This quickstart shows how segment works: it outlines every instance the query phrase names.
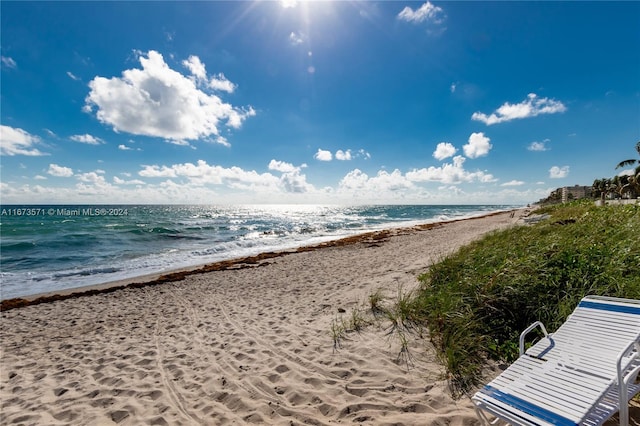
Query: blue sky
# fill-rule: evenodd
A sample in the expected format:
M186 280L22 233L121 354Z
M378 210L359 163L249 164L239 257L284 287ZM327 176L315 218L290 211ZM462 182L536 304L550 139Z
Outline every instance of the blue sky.
M537 201L559 186L591 184L595 178L615 176L617 162L635 156L634 146L640 136L640 2L446 2L370 1L98 2L1 2L1 203L342 203L523 204Z

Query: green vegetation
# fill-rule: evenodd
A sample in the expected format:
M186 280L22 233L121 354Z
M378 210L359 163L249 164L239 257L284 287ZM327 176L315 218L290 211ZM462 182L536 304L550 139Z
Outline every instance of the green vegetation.
M384 312L384 308L382 304L384 300L384 296L380 288L373 293L369 296L369 302L371 311L376 315Z
M331 321L330 331L333 342L333 347L334 351L342 347L341 344L342 340L345 338L347 330L344 321L340 318L336 317Z
M409 340L406 334L414 330L416 324L411 317L413 310L413 293L404 291L401 285L397 291L396 299L385 297L381 288L370 294L368 300L368 309L365 303L352 309L350 314L343 310L331 321L330 332L333 342L334 352L342 348L342 341L346 339L349 333L358 332L375 323L384 327L388 327L387 336L397 338L400 348L396 361L400 364L405 364L409 369L413 364L413 358L409 350ZM421 327L416 327L415 330L421 331Z
M366 317L366 313L358 307L352 308L352 310L350 315L346 318L342 315L337 316L331 321L330 330L333 342L334 351L340 349L342 340L346 339L347 333L355 332L359 332L372 322Z
M616 165L616 169L637 165L631 174L619 175L609 178L603 178L594 180L593 187L593 197L599 197L603 200L608 197L633 198L640 196L640 159L628 159L622 161ZM635 144L635 149L640 157L640 140Z
M401 332L410 328L412 324L411 318L412 312L412 296L410 292L404 292L402 286L398 286L397 297L392 305L387 307L382 307L382 313L387 320L391 323L391 331L389 332L397 331Z
M421 287L412 297L409 308L402 296L402 322L426 326L445 366L454 392L463 392L480 382L483 365L487 358L512 361L518 354L518 337L521 331L534 321L541 320L551 332L561 325L584 295L603 295L640 299L640 205L596 207L591 200L573 203L546 207L534 213L550 215L548 219L531 226L521 226L490 234L478 241L443 259L420 278Z

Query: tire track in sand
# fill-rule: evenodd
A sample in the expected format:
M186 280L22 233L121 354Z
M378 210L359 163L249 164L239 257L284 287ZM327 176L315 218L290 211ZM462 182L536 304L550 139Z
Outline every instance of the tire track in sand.
M157 368L165 388L168 392L169 398L178 409L178 410L186 419L189 425L194 423L203 424L202 420L196 416L191 414L185 407L184 400L169 377L164 367L164 362L165 356L163 347L160 343L159 331L160 327L159 318L157 318L154 334L154 341L157 349L156 362Z

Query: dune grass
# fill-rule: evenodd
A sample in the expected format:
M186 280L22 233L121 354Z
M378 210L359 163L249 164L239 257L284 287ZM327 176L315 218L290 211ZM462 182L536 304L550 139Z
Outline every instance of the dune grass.
M407 316L411 321L428 327L431 338L447 370L452 388L458 394L468 391L480 382L482 369L487 358L510 361L518 355L518 334L534 321L541 320L551 332L561 325L584 295L602 295L640 299L640 205L595 207L592 202L584 201L538 209L535 214L548 214L549 218L533 225L519 226L490 234L440 261L420 277L420 289L414 293Z
M399 350L396 360L397 364L405 365L408 370L414 366L413 357L410 351L408 334L414 332L420 332L423 327L413 327L419 325L411 319L412 305L412 292L404 290L400 284L395 297L386 296L382 288L378 288L375 292L369 295L368 302L364 302L353 307L349 315L346 310L339 311L330 324L330 332L333 342L334 353L342 348L342 341L347 339L350 333L359 332L367 327L375 324L380 327L386 329L386 334L392 340L397 339ZM422 338L423 334L417 333Z

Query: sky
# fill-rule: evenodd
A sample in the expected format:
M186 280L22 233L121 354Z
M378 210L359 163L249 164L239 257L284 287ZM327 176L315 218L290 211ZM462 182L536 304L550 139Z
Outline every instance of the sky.
M289 203L340 204L533 204L559 186L590 185L595 179L617 175L616 163L636 156L634 146L640 138L640 2L526 2L286 1L145 2L1 2L0 203L5 204L171 204Z

